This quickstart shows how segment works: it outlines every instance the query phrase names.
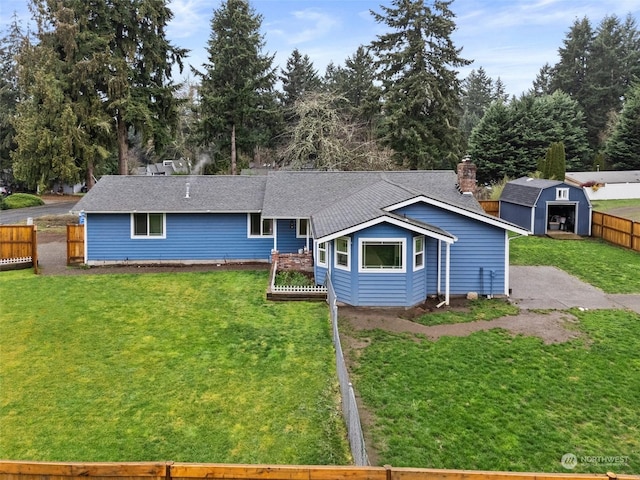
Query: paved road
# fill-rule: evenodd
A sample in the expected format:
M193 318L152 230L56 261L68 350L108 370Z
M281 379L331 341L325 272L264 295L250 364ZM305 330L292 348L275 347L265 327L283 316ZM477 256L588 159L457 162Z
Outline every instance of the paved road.
M77 200L71 201L64 201L48 203L42 206L24 208L7 210L0 210L0 224L17 224L24 223L29 218L37 218L42 216L68 214L73 208L77 202Z

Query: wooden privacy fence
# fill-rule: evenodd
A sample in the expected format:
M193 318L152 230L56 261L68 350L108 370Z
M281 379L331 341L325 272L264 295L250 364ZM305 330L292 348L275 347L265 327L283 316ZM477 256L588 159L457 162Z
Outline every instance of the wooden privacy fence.
M499 201L489 200L483 200L478 202L480 203L480 204L486 213L497 217L499 216Z
M601 238L610 243L640 252L640 223L629 219L612 215L597 211L593 211L592 216L592 237Z
M0 269L5 270L32 266L37 274L38 268L37 243L37 227L34 225L0 225Z
M112 480L133 480L137 479L162 480L210 480L214 479L235 480L640 480L640 475L617 475L610 472L606 474L579 474L500 472L457 470L399 468L388 466L378 467L258 465L199 464L165 463L61 463L0 461L0 480L85 480L89 478Z
M72 224L67 224L67 265L78 264L84 263L84 225Z

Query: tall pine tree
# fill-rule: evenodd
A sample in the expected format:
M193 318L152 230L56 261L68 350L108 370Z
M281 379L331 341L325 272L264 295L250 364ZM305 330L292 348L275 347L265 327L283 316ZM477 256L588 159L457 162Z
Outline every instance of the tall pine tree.
M15 183L12 173L10 152L15 149L15 130L12 123L18 104L20 96L18 84L18 54L25 39L18 18L14 15L6 35L0 39L0 179L1 183Z
M371 12L376 21L387 26L391 32L379 36L372 43L372 50L377 57L377 64L383 89L384 112L383 141L394 150L396 161L410 168L431 168L452 167L461 157L461 140L458 128L459 114L460 83L456 69L471 63L460 56L461 50L454 46L451 36L455 28L454 15L450 9L451 1L401 0L392 0L390 7L382 6L382 13Z
M286 68L281 70L281 74L279 79L282 83L282 88L281 101L285 109L291 109L297 101L307 92L318 92L321 90L322 82L308 55L302 55L296 47L287 61Z
M108 146L113 144L109 139L111 117L104 111L104 97L99 88L107 57L102 51L105 45L97 33L88 27L88 18L82 9L82 2L54 2L32 1L32 7L37 27L37 43L25 43L21 49L18 58L18 81L23 97L18 106L13 124L16 131L15 139L17 147L12 153L14 175L32 188L47 189L54 181L74 183L80 181L82 175L91 180L93 165L108 156Z
M615 170L640 170L640 83L628 90L623 109L610 137L607 141L605 149L606 162ZM603 169L605 167L601 164L599 168Z
M214 13L211 23L211 35L207 45L208 59L200 90L201 102L201 126L202 140L204 144L216 143L218 151L228 149L229 154L222 153L222 158L230 158L230 171L233 176L237 173L237 149L250 154L253 148L268 141L270 128L275 112L274 92L275 71L272 65L274 57L261 53L264 46L263 36L260 32L262 17L255 13L246 0L225 0Z
M479 67L478 70L472 70L468 76L462 82L462 88L463 92L461 101L462 111L462 116L460 122L460 126L465 144L472 130L482 117L494 98L494 90L493 81L486 73L483 67Z

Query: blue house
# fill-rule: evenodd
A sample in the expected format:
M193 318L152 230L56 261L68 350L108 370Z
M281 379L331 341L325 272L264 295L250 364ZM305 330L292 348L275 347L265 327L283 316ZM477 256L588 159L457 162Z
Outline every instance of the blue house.
M509 232L527 235L525 229L486 214L472 195L460 191L458 178L453 171L325 172L275 171L263 176L105 176L76 205L85 214L85 263L89 265L167 263L269 262L273 252L284 253L308 252L312 256L316 283L322 284L330 277L340 301L355 306L412 306L424 302L428 296L441 295L447 304L451 296L476 292L481 295L508 295Z
M588 198L582 188L561 181L523 177L506 183L499 201L500 218L517 225L529 231L535 235L545 235L550 231L564 231L573 233L583 236L591 236L591 229L592 207Z

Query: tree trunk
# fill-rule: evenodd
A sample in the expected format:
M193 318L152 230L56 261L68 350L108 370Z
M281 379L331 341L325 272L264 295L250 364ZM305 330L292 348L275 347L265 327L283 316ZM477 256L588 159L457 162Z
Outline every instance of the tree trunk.
M235 124L236 123L232 124L231 141L231 175L236 175L237 173L237 168L236 145L236 141Z
M87 168L85 180L85 184L87 191L91 189L94 185L94 165L92 161L91 161L87 163Z
M116 118L117 126L118 155L118 173L121 175L128 175L128 164L127 159L128 153L127 134L127 130L126 123L122 119L120 113L118 113Z

